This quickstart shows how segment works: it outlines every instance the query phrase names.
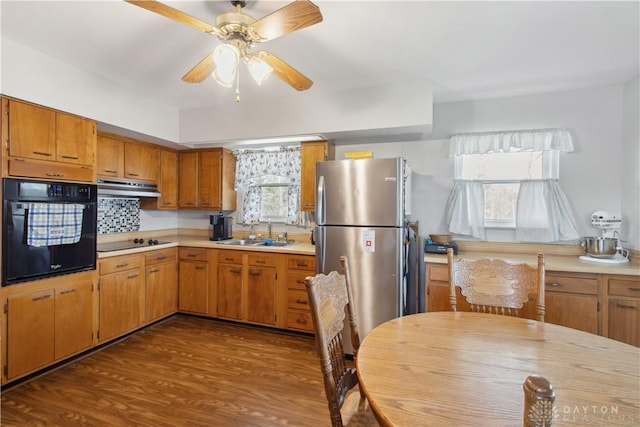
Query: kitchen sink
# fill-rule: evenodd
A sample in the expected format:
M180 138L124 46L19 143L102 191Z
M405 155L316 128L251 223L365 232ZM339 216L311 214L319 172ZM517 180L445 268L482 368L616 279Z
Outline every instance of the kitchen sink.
M268 242L263 240L234 239L230 240L221 241L218 243L223 245L242 246L251 246L274 247L285 247L296 243L295 240L281 241L273 241L268 244Z

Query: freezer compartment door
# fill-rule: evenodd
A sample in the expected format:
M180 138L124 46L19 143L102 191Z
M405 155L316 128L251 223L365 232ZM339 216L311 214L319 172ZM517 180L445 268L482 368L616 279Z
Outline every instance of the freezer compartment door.
M348 160L320 162L316 164L316 220L318 225L349 225L402 227L404 222L404 160L400 158L387 158L385 159Z
M340 255L348 256L360 337L361 341L368 332L381 323L400 316L402 312L402 282L403 260L402 256L403 228L353 227L337 227L326 226L316 228L316 261L317 271L326 274L333 270L340 271ZM345 339L349 345L350 353L350 338L348 334ZM348 333L348 327L344 331Z

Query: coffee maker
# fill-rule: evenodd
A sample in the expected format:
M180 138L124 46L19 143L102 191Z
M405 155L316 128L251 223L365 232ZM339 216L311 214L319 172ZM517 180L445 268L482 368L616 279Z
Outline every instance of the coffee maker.
M212 237L210 237L210 240L215 241L227 240L232 238L232 217L225 217L221 211L219 214L214 214L210 215L210 224L212 224Z

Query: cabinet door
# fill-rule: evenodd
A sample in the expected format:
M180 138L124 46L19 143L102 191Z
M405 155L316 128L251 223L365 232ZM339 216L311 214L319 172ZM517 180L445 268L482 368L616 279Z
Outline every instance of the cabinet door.
M608 337L620 341L636 346L640 346L640 300L636 299L627 299L615 298L609 297Z
M128 178L153 182L157 182L158 158L158 148L153 146L134 143L124 142L124 167L125 177Z
M222 210L221 201L221 191L222 153L219 149L215 151L207 151L199 153L199 159L198 180L199 184L198 199L198 206L202 208Z
M179 207L193 209L198 207L198 184L197 180L198 174L198 152L179 153L179 189L178 193L179 197Z
M567 293L553 292L546 291L545 296L545 322L568 327L596 334L598 333L598 300L596 295L583 295Z
M178 302L180 311L185 311L197 313L206 314L208 307L208 264L204 262L180 261L179 272L179 293Z
M98 135L97 140L97 175L108 177L124 177L124 142L121 140L101 135Z
M7 378L10 379L33 370L54 360L54 291L50 289L8 297L7 330Z
M93 166L96 143L96 125L93 121L61 112L56 112L56 161L61 162L82 165L86 165Z
M301 201L300 205L302 211L315 211L315 180L316 162L328 160L328 142L310 142L301 144L301 188L300 197Z
M218 267L218 298L217 315L220 317L239 320L242 320L242 265L220 264Z
M276 319L275 310L276 288L276 268L249 267L247 285L248 290L247 305L247 321L270 325L275 325Z
M100 326L99 335L100 341L106 341L131 330L140 325L142 321L141 304L141 300L142 296L141 291L144 285L142 273L140 268L100 277L100 305L99 309L100 317Z
M93 304L92 281L83 282L63 287L56 290L55 303L55 360L59 359L88 348L92 346L93 338Z
M176 312L177 308L178 293L177 280L177 262L172 262L157 264L146 267L146 292L145 305L146 303L145 318L146 322L151 322L163 317L170 315Z
M55 111L21 102L9 100L9 155L13 156L52 161L56 161L56 134L55 130L56 122L56 116Z
M176 209L178 206L178 156L176 152L165 150L160 150L160 177L159 188L161 195L158 202L159 204L158 209Z

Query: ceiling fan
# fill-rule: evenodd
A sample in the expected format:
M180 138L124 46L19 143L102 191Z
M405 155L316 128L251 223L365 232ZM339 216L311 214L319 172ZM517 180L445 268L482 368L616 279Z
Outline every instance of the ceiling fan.
M260 84L272 73L298 91L308 90L314 82L272 53L264 50L253 50L259 44L321 22L323 18L319 8L309 0L297 0L257 20L241 11L246 5L247 1L231 0L230 3L235 7L235 11L219 15L214 26L155 0L124 0L129 3L187 25L211 35L216 36L223 42L182 77L183 81L190 83L200 83L211 75L222 85L230 87L236 82L236 93L238 97L238 62L242 61L246 64L253 78Z

